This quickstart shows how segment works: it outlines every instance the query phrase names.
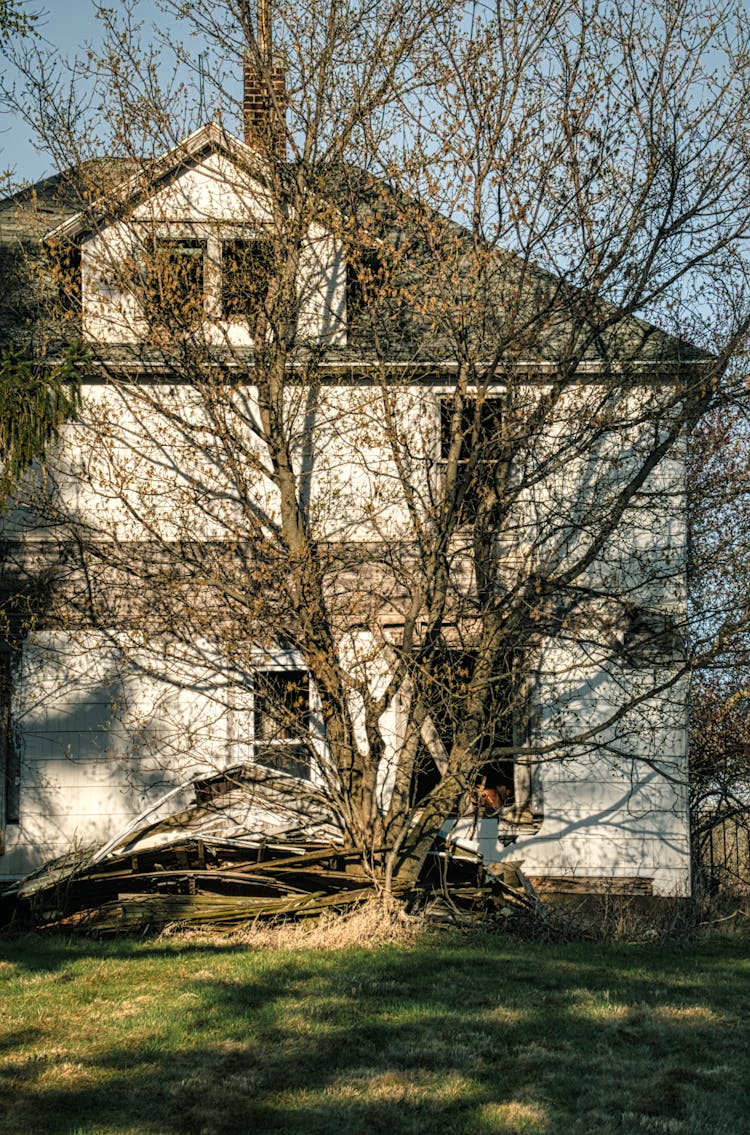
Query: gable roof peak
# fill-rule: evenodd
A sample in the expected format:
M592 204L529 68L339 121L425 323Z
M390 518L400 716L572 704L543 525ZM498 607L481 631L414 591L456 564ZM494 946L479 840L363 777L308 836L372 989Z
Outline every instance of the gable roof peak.
M266 174L265 163L255 149L227 132L218 121L210 121L195 130L165 154L143 163L137 172L124 180L107 194L93 202L90 207L77 213L47 233L46 238L50 242L72 241L94 229L105 218L110 217L147 196L161 182L211 153L221 153L238 163L250 168L258 178L264 179Z

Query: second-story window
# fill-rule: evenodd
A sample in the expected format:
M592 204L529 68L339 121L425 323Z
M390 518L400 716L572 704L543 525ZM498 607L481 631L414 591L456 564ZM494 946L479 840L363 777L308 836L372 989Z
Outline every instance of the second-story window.
M204 317L205 295L205 270L206 240L192 238L159 238L155 244L152 269L149 273L148 284L148 299L151 313L162 321L180 323L200 321Z
M252 323L265 304L275 265L273 242L264 236L256 236L224 238L220 233L205 230L198 235L159 236L149 250L147 271L140 277L144 283L143 306L146 317L157 325L192 328L206 320L244 320Z
M357 252L356 258L348 257L346 263L346 272L345 289L347 321L350 330L377 301L383 299L383 266L375 250L361 250Z
M265 303L274 269L274 252L272 242L264 237L226 240L222 242L222 270L221 291L222 311L224 319L254 318Z
M473 523L477 516L483 486L494 469L499 458L502 432L502 399L495 397L478 398L469 396L465 399L461 409L459 426L461 441L459 460L459 485L462 497L461 510L461 521L466 524ZM439 457L443 464L448 458L454 426L453 418L454 400L451 395L440 397L440 432Z
M80 313L82 298L82 282L81 249L79 244L68 244L50 249L50 253L52 265L52 277L57 285L61 310L67 313L73 312Z
M461 460L467 460L473 448L476 447L478 459L483 461L490 460L496 455L498 438L502 423L502 399L494 397L486 397L479 402L475 397L466 397L461 412L460 428L462 441ZM452 395L440 398L440 423L441 427L440 444L441 458L446 460L451 439L453 404Z

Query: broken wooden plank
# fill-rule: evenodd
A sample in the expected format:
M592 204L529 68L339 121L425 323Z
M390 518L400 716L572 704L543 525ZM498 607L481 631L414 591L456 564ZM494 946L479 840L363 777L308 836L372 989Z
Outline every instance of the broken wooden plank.
M159 927L173 922L191 925L220 925L226 928L240 926L260 918L312 915L365 902L375 896L375 888L367 887L344 893L328 894L321 892L279 899L232 897L201 894L196 895L122 894L117 899L97 907L50 919L39 928L48 929L85 930L99 932L123 932L142 929L148 926Z

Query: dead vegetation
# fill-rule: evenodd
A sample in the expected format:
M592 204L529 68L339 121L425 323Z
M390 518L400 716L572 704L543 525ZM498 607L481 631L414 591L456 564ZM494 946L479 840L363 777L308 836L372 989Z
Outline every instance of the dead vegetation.
M261 918L240 927L229 935L204 927L197 929L178 923L167 924L161 932L160 938L187 940L203 945L235 943L261 949L298 949L341 950L363 945L412 945L418 942L430 928L430 923L421 912L407 913L402 904L376 897L346 909L329 909L318 917L293 920Z

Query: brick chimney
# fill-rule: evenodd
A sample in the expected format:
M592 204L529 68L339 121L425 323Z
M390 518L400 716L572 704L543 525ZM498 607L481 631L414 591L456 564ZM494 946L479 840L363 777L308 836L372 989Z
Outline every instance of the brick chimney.
M243 117L245 142L260 152L284 162L286 154L286 130L285 117L286 103L285 70L274 55L272 44L272 23L270 7L270 0L258 0L256 28L257 59L246 54L244 61Z
M286 99L285 68L277 61L257 62L246 55L244 61L243 113L245 142L262 154L274 155L278 160L286 160L286 125L285 121Z

